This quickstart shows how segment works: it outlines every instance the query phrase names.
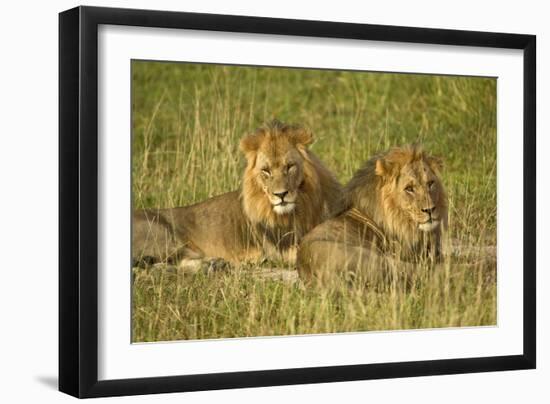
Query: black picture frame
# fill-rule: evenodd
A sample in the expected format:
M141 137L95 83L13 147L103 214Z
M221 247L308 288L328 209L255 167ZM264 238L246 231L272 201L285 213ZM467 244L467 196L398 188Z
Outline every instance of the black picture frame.
M59 390L80 398L299 384L510 370L536 368L536 161L535 111L536 95L536 36L528 35L403 27L300 20L142 10L87 7L78 7L59 14L59 287ZM523 50L524 70L523 118L524 168L523 210L523 354L506 356L288 369L98 381L98 137L98 28L100 24L201 30L416 43L518 49Z

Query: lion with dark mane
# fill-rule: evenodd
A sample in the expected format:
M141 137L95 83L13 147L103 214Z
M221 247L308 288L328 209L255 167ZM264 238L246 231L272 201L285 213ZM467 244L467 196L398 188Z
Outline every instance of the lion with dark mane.
M305 280L326 280L337 274L342 275L364 276L367 280L388 276L388 263L397 263L393 268L410 268L412 263L422 260L437 261L441 254L441 235L447 224L447 197L439 175L442 165L441 160L424 152L420 146L395 147L370 159L362 169L358 170L345 188L346 208L344 212L314 228L300 243L297 260L300 277Z
M293 264L297 244L306 233L318 224L337 213L341 207L342 188L334 176L308 148L313 139L312 133L303 127L287 125L276 120L241 139L240 148L247 160L241 188L190 206L165 209L135 210L133 217L133 240L132 251L135 264L168 262L195 267L201 263L221 261L236 264L245 261L256 261L266 258L282 259Z

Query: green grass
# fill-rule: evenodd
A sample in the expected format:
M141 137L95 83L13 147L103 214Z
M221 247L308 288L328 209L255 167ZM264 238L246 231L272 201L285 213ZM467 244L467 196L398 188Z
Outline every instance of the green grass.
M245 134L272 118L308 126L316 135L312 149L344 184L372 154L395 145L420 141L430 153L442 156L446 165L442 177L450 199L450 231L452 239L466 246L496 246L496 79L270 68L234 67L170 63L132 62L133 159L133 200L135 208L184 206L238 188L245 161L238 151L238 140ZM355 285L336 284L322 289L257 277L249 267L226 274L186 276L160 268L134 271L133 298L133 341L146 341L296 334L435 327L489 325L496 323L496 263L479 258L473 259L448 259L439 271L428 271L421 267L412 287L394 284L375 290Z

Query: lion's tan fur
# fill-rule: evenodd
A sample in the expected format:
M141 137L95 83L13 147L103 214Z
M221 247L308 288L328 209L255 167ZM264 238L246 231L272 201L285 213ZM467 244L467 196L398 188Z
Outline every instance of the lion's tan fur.
M372 219L385 234L388 244L384 247L389 255L405 260L410 260L432 254L438 255L441 247L441 230L445 228L447 223L447 196L438 175L441 168L441 160L428 155L418 146L405 146L391 149L372 158L357 172L345 187L346 209L353 208ZM353 266L361 267L367 262L380 258L379 249L376 248L377 241L372 232L344 213L314 228L301 242L298 253L298 266L301 276L308 278L322 272L354 271ZM428 232L420 231L417 223L411 217L409 210L418 209L426 198L415 198L411 203L412 207L408 210L403 208L398 188L399 176L413 166L416 171L423 170L429 173L431 181L435 182L429 198L435 205L437 214L442 223L435 230ZM356 253L361 254L361 262L350 258ZM417 173L411 169L412 177ZM347 259L351 265L344 264Z
M247 164L240 189L221 195L191 206L167 209L135 211L134 218L133 255L135 260L145 257L160 261L189 259L220 258L236 264L245 261L253 261L268 257L293 261L296 245L303 236L316 225L335 214L341 209L342 188L333 175L307 147L312 141L312 133L300 127L287 125L275 121L242 138L240 147L247 160ZM288 191L296 195L295 210L287 214L277 214L269 200L267 187L260 183L257 164L260 154L276 165L289 152L303 171L303 180L293 185L291 180L285 182L289 187Z

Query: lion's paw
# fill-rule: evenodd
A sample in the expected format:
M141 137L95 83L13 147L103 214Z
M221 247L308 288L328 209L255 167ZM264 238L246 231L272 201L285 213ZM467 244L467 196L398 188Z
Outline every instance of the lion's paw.
M205 260L203 264L203 268L207 273L227 271L231 269L231 264L227 261L221 258L210 258L212 259Z

